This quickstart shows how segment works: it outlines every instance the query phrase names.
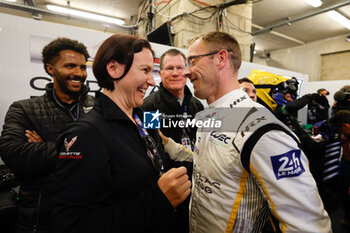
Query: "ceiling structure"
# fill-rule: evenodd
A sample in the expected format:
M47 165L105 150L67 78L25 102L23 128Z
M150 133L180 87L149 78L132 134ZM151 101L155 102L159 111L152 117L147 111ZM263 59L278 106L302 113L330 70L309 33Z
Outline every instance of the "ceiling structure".
M252 42L255 43L255 50L266 52L293 47L315 41L349 33L350 36L350 30L334 21L326 15L325 11L333 9L350 19L350 0L322 0L323 4L319 7L315 8L309 5L303 0L253 0L252 25ZM46 5L51 4L65 6L118 18L124 19L127 25L131 24L130 20L132 16L137 17L139 6L149 0L52 0L16 0L15 4L24 4L32 12L34 19L40 13L45 13L45 11L37 11L34 9L44 9L47 11ZM6 8L17 9L4 0L0 0L0 12ZM205 4L205 0L200 1ZM225 0L225 2L230 2L230 0Z
M140 3L144 1L140 0L67 0L30 0L35 2L38 7L44 7L49 4L61 6L70 6L71 8L78 9L90 12L94 12L100 14L112 17L120 18L125 20L127 25L131 16L136 16L138 13L138 8Z
M329 9L333 9L350 19L350 0L322 0L323 4L317 8L312 7L302 0L263 0L253 4L252 27L252 41L256 43L255 50L261 50L270 51L292 47L320 40L350 33L350 30L328 17L324 11ZM260 34L258 32L261 27L268 29L272 28L272 31L267 30ZM283 26L273 28L274 25L281 25Z

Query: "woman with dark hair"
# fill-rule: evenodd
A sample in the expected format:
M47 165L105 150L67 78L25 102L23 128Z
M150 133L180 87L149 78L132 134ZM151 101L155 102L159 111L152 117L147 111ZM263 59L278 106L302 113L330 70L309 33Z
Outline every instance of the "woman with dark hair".
M185 167L175 168L164 173L163 169L162 158L163 151L160 139L157 131L143 128L142 121L143 113L138 107L142 105L145 93L149 86L154 86L153 71L153 52L150 45L146 40L130 35L115 34L107 39L100 47L95 57L93 71L99 85L104 91L96 93L95 105L85 118L71 124L58 140L59 153L55 177L55 183L56 191L55 195L56 205L53 217L53 231L58 232L111 232L115 233L120 232L173 232L177 230L174 224L174 208L182 202L189 195L191 183L188 178Z

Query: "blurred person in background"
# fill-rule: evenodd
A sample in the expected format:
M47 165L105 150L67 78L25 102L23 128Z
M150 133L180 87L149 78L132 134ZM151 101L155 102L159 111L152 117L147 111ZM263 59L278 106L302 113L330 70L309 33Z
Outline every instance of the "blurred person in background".
M348 110L350 110L350 85L345 85L338 91L334 94L333 99L334 97L334 102L332 108L332 115L336 114L334 113L336 112L343 109Z
M252 81L246 77L238 80L239 84L239 85L248 95L254 102L257 102L257 98L256 89Z
M340 132L341 136L341 140L343 151L340 164L340 172L341 190L343 205L342 205L344 212L344 218L341 219L341 224L346 228L350 229L350 86L345 86L335 93L334 98L336 102L333 107L334 114L329 121L332 127L336 130Z
M314 124L321 121L328 120L329 116L329 110L330 106L327 98L323 98L323 100L321 101L312 100L308 105L307 116L307 123L310 124ZM322 88L317 90L317 94L318 94L325 97L329 95L329 93L326 89Z

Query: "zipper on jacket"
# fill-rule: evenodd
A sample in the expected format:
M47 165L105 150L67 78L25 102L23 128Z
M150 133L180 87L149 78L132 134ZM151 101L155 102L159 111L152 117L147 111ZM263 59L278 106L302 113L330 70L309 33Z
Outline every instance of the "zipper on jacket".
M68 109L63 105L62 104L57 98L55 91L55 89L53 89L53 96L57 104L67 112L71 117L74 121L78 119L79 117L79 109L80 105L79 107L80 96L79 95L77 103L72 106L72 108ZM76 105L77 107L76 113L77 111L77 116L75 117L71 112L71 110L75 108Z

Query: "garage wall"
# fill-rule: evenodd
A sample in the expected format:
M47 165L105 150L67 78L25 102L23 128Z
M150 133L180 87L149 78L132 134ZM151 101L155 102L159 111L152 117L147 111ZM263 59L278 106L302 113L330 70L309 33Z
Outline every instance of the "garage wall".
M254 56L254 63L262 64L270 66L289 70L293 70L297 72L304 73L309 75L309 81L315 81L326 80L321 78L322 68L322 55L340 53L350 50L350 42L346 42L346 38L350 33L343 35L323 40L313 42L303 45L288 49L279 50L270 52L270 58L260 59ZM349 70L350 60L348 55L339 66L338 69L343 70ZM346 79L350 76L341 76L336 79ZM333 80L331 79L325 79L328 80Z
M350 50L346 51L345 51L327 54L323 54L321 57L321 80L350 80L350 68L349 70L350 62Z

